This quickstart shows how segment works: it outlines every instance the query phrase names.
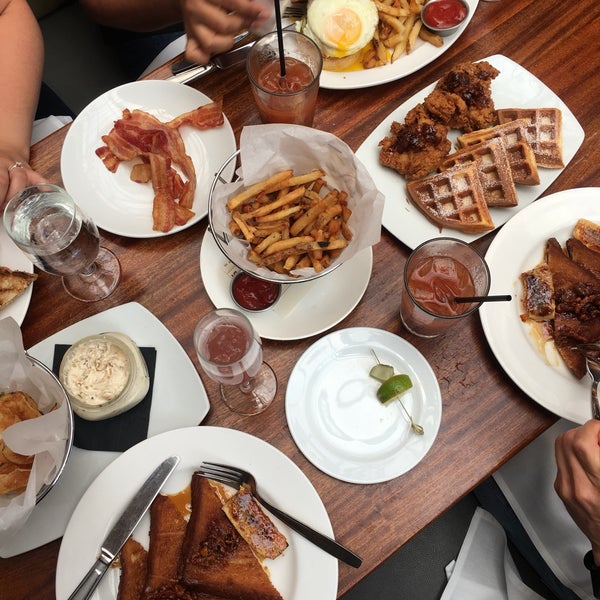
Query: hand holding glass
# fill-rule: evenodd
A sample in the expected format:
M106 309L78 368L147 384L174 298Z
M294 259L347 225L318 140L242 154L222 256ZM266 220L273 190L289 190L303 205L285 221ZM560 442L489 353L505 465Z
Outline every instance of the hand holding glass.
M10 237L37 267L51 274L62 275L64 289L76 299L89 302L105 298L117 287L120 277L120 265L113 253L100 246L98 230L95 225L81 210L65 190L52 184L43 183L24 188L11 198L6 205L3 220L6 231Z
M231 411L244 415L255 415L266 409L274 399L277 389L277 379L271 367L263 361L261 341L247 318L238 310L222 308L211 311L201 318L194 331L194 343L200 364L205 373L213 380L221 384L220 389L221 398Z

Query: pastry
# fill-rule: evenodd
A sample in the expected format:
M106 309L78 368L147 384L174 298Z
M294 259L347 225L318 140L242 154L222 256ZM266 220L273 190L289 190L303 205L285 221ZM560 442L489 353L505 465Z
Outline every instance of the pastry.
M469 233L477 233L492 230L494 225L484 198L484 192L479 179L478 169L473 162L465 165L460 165L419 180L407 182L407 190L410 198L429 220L441 228L449 228L456 229Z

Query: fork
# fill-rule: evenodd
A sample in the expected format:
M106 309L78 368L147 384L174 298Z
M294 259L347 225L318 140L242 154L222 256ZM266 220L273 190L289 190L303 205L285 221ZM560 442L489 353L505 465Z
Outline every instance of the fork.
M362 559L352 552L331 538L316 531L275 507L266 501L259 495L255 479L252 474L239 468L216 463L202 462L199 468L196 472L201 476L229 485L238 489L244 485L248 486L253 496L274 515L308 540L338 559L356 568L360 567Z
M299 19L303 18L306 14L307 10L307 2L294 2L284 8L282 15L284 18L295 19Z
M577 345L574 349L578 350L584 354L586 361L586 365L588 373L592 379L591 402L592 415L595 420L600 420L600 402L598 398L598 386L600 383L600 344L596 343L588 343Z

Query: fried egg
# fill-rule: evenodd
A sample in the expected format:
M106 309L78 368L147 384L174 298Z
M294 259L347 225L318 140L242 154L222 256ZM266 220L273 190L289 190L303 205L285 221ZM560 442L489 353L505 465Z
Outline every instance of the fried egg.
M378 23L378 12L373 0L311 0L308 6L306 22L303 33L315 41L325 57L341 58L356 53L364 47L371 41Z

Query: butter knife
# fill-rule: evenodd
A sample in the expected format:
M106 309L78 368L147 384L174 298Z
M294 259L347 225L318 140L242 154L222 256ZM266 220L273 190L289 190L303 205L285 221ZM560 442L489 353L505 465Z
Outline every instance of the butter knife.
M238 48L212 56L209 62L205 65L197 65L166 78L166 80L184 84L192 82L216 69L221 70L232 67L240 63L244 62L254 42L250 42Z
M87 600L93 593L110 566L119 553L122 547L152 503L156 496L179 462L179 456L172 456L161 463L148 478L127 506L115 524L102 544L98 558L74 591L69 597L69 600Z

